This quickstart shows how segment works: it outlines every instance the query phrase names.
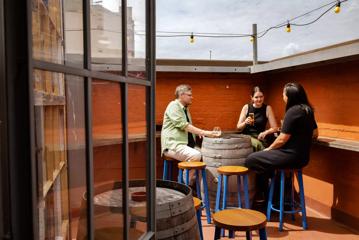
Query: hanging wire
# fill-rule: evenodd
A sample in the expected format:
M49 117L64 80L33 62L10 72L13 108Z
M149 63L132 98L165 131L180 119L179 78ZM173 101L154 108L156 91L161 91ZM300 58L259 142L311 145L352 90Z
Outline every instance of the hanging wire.
M287 26L289 22L290 26L306 26L314 23L321 18L332 9L336 7L339 4L349 0L335 0L300 15L271 27L257 33L257 38L261 38L266 35L269 31ZM190 32L168 31L155 31L161 34L156 34L156 37L163 38L189 37L191 36L195 37L212 38L233 38L250 37L254 37L253 34L244 33L219 33L197 32ZM296 20L326 7L331 6L322 13L315 19L309 22L305 23L292 23ZM142 30L135 33L137 35L145 35L145 31Z
M342 0L340 1L336 0L317 8L298 16L288 20L287 21L277 25L273 27L271 27L265 30L260 32L257 34L257 38L260 38L266 35L270 30L284 27L285 26L286 26L289 22L291 26L306 26L314 23L317 21L332 9L337 6L337 3L340 2L345 2L349 0ZM298 19L302 17L312 13L325 7L330 6L328 5L332 5L327 9L315 19L307 23L300 24L298 23L293 23L293 21Z

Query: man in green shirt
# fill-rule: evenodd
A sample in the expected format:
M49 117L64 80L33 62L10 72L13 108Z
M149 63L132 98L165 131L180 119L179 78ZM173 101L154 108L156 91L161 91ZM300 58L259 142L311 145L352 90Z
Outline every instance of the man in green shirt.
M161 134L161 149L163 155L182 161L201 161L201 152L194 148L195 144L195 134L201 137L205 136L210 137L216 137L217 135L211 131L203 130L192 125L191 116L187 107L192 103L192 88L188 85L178 85L175 91L176 99L169 103L164 114L163 123Z

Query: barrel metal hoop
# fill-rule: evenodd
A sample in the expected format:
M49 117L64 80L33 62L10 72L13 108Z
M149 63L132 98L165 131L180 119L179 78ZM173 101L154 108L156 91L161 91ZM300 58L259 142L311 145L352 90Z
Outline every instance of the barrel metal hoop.
M194 214L191 220L183 224L177 226L173 228L171 228L164 230L156 232L157 238L162 239L164 239L175 236L183 232L185 232L192 228L193 226L197 224L197 221L196 214Z

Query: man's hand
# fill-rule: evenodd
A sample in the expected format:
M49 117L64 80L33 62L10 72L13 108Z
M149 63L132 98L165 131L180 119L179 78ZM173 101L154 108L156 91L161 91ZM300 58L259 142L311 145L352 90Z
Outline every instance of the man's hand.
M222 134L215 131L209 131L203 130L199 135L200 138L204 137L202 136L213 138L222 136L220 135Z

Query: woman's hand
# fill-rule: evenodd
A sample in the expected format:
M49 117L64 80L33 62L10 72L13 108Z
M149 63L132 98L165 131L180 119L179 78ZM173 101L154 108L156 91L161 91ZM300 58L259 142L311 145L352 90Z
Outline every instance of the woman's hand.
M265 131L263 132L262 132L258 135L257 139L258 137L258 140L264 140L267 134L267 132Z
M244 122L245 122L246 125L253 125L254 121L251 117L247 117Z

